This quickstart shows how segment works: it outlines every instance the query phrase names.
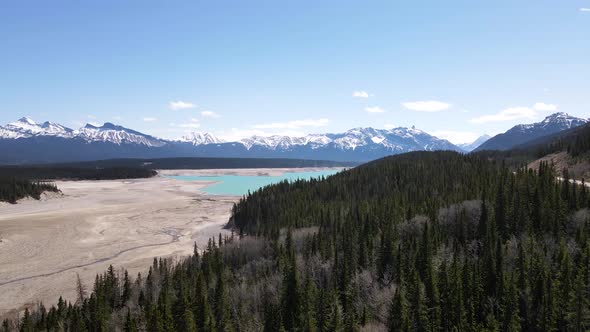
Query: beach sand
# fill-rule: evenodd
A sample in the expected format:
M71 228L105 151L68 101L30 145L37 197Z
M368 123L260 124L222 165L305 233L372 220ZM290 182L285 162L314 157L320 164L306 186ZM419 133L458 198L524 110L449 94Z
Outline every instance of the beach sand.
M127 268L134 278L138 272L146 272L154 257L181 257L192 253L194 241L203 248L210 237L216 237L219 233L230 234L222 229L229 219L231 207L238 198L233 196L209 196L198 191L208 183L179 181L159 176L150 179L102 181L61 181L55 182L63 194L45 196L39 201L28 199L22 200L16 205L0 204L0 316L7 316L41 301L47 305L55 304L60 295L71 302L76 299L76 277L78 273L87 289L91 290L95 275L104 272L111 264L117 269Z
M192 253L194 241L199 247L204 248L209 238L231 233L223 228L229 219L231 207L240 197L211 195L198 190L214 182L176 180L165 177L171 175L279 175L291 171L318 171L326 168L281 169L180 170L159 171L159 176L149 179L98 181L59 181L55 183L62 193L43 195L41 200L25 199L14 205L0 202L0 317L10 316L41 301L47 306L55 304L61 294L67 301L75 301L77 273L90 291L97 273L102 273L112 264L116 270L127 269L133 278L140 272L145 273L155 257L182 257Z

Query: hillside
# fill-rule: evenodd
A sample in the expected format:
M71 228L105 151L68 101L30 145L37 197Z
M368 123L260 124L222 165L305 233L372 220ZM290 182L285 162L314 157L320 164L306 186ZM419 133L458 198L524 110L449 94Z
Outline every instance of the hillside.
M515 172L482 157L446 152L420 152L386 158L340 173L325 180L286 182L264 188L242 199L233 209L233 226L244 238L229 237L212 240L204 251L178 262L156 259L148 272L135 278L112 268L97 278L89 296L81 292L78 304L60 303L48 310L44 307L25 312L19 324L22 330L41 330L64 326L77 330L174 331L286 331L305 330L318 331L505 330L585 330L589 328L590 226L587 221L590 198L586 188L557 180L555 170L543 163L537 173L520 169ZM16 325L14 321L5 321L6 328Z

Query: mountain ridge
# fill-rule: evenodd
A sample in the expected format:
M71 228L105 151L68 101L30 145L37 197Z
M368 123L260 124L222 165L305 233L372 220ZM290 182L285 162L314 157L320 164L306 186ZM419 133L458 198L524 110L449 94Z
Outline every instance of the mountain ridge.
M491 138L479 146L473 151L492 150L508 150L536 139L580 126L589 123L587 119L580 118L572 116L564 112L558 112L548 116L540 122L529 124L520 124L513 127L506 131Z
M6 147L10 155L0 162L51 162L102 159L112 158L201 157L292 158L297 159L327 159L341 161L366 161L389 155L413 151L449 150L463 152L460 148L446 140L438 138L414 127L409 128L377 129L369 127L361 127L353 128L341 133L329 133L311 134L299 137L275 135L271 136L253 136L234 141L225 141L209 133L191 133L178 140L168 140L159 138L108 122L100 126L89 124L76 130L51 122L46 122L40 125L30 118L25 117L0 128L0 147ZM50 157L52 151L61 155L58 159ZM27 154L27 149L37 151ZM64 149L68 150L67 154L62 153ZM75 159L62 159L67 157Z

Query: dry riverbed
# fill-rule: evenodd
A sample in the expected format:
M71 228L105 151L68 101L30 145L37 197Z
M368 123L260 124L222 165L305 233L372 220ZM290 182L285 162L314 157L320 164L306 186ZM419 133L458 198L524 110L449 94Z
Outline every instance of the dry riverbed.
M154 257L182 257L192 253L194 241L203 249L210 237L216 237L219 233L231 234L222 228L229 220L231 207L240 197L209 195L199 190L212 182L192 182L169 179L166 175L278 175L290 171L317 171L323 168L291 169L183 170L160 171L158 176L150 179L99 181L61 181L55 182L62 193L44 195L41 200L25 199L14 205L0 203L0 317L12 315L41 301L47 305L54 305L61 294L68 301L76 300L76 279L78 273L89 291L97 273L102 273L112 264L117 270L128 269L132 276L146 272Z
M179 181L159 176L151 179L103 181L61 181L56 183L63 195L48 195L40 201L25 199L14 205L0 204L0 317L40 302L53 305L61 294L68 300L75 300L76 274L80 275L88 289L92 288L95 275L102 272L111 264L117 269L127 268L132 275L145 271L154 257L180 257L192 253L192 246L195 241L203 247L209 238L227 232L221 228L227 223L232 205L239 198L232 196L211 196L202 193L198 190L209 183Z

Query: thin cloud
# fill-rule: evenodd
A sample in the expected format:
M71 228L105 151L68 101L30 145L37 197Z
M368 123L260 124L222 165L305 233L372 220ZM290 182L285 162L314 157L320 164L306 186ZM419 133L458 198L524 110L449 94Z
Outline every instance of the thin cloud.
M323 127L329 124L329 120L325 118L315 120L315 119L298 120L286 122L282 122L270 123L254 125L253 128L258 129L299 129L305 127Z
M169 109L174 110L178 110L191 109L196 108L196 105L192 103L183 101L170 101L168 105Z
M355 91L352 93L352 97L357 98L369 98L369 93L365 91Z
M211 118L218 118L222 116L212 111L206 110L208 111L203 111L200 113L202 117Z
M368 113L382 113L387 112L384 109L378 106L375 106L371 107L366 107L364 110Z
M430 100L428 101L420 101L406 102L402 103L402 106L410 110L422 112L437 112L449 109L451 106L451 104L445 102L439 101Z
M86 116L90 119L94 119L98 118L94 115L90 114Z
M153 122L157 121L157 118L151 117L147 117L143 118L143 121L146 122Z
M179 124L178 127L183 128L198 128L200 127L200 123L190 122L192 123L187 123Z
M590 8L583 7L579 9L579 11L584 12L590 12Z
M558 106L554 104L548 104L540 102L537 102L533 107L535 110L540 111L556 111L558 108Z
M485 115L471 119L470 122L480 124L492 122L499 122L515 120L520 119L533 119L538 115L535 109L527 107L511 107L503 110L495 114Z
M458 144L471 143L475 141L480 135L476 133L472 132L457 131L447 130L440 130L436 131L430 132L433 136L447 140L454 144Z

